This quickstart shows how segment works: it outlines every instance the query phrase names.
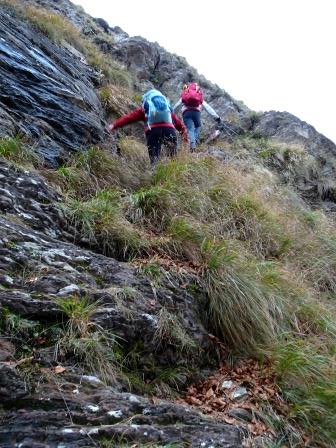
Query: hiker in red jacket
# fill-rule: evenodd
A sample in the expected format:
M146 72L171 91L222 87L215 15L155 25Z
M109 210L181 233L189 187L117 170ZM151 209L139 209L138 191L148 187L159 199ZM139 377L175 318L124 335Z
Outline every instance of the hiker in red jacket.
M202 91L200 87L197 83L193 82L188 85L184 85L179 101L174 106L173 110L175 110L182 106L182 113L183 121L188 130L190 142L190 149L192 153L198 144L201 130L201 111L203 106L208 114L212 116L217 123L221 123L221 119L214 109L204 100Z
M143 121L145 124L145 131L150 161L152 165L159 160L161 151L161 146L164 145L168 151L168 155L172 157L177 154L177 139L176 128L180 133L184 141L188 143L188 135L187 130L183 123L173 112L169 102L165 96L157 90L153 89L143 95L142 100L142 106L112 123L107 128L111 131L137 121Z

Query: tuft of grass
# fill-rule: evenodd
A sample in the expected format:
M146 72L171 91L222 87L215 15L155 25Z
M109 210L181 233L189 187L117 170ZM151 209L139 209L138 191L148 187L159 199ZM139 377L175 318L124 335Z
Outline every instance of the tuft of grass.
M169 219L165 212L169 207L168 200L169 202L169 192L160 186L153 186L148 188L143 188L133 193L130 197L130 202L131 206L130 215L134 222L141 221L146 222L148 227L152 226L161 230L161 229L165 227L168 219Z
M64 206L64 210L69 220L78 230L79 236L83 242L87 242L91 247L95 247L105 254L116 257L118 259L129 259L137 255L146 250L150 243L124 216L121 201L121 195L119 191L114 189L98 191L95 196L85 201L74 199L68 200Z
M176 255L180 254L180 256L196 264L201 262L201 260L199 248L201 247L202 243L207 236L206 230L204 230L204 226L200 226L197 220L190 217L184 217L181 216L172 218L166 230L166 234L170 236L171 242L169 247L171 252Z
M326 292L336 293L336 235L320 234L316 238L308 240L306 245L298 252L298 260L299 260L304 274L309 280L319 291Z
M68 297L59 301L59 307L64 314L66 319L63 325L63 331L58 340L56 352L75 357L79 362L81 367L91 373L96 374L108 383L114 383L118 369L115 353L116 340L115 336L94 322L92 318L98 307L98 303L91 302L88 297L81 298L75 297Z
M203 275L205 287L209 300L209 319L216 331L224 340L230 348L243 353L255 353L258 345L266 345L275 340L281 330L293 324L290 316L288 298L279 288L279 279L273 277L271 282L264 279L260 273L259 264L254 260L245 259L238 251L231 248L229 243L224 241L217 244L210 241L205 241L202 248L204 260Z
M144 275L148 277L152 280L154 284L159 285L162 278L162 273L161 266L156 262L151 262L149 261L148 263L144 264L141 265L139 271Z
M183 367L175 367L173 368L168 368L160 369L159 375L150 383L154 388L155 392L159 397L170 398L170 399L176 397L178 392L184 387L186 386L190 372L187 368Z
M4 138L0 139L0 156L13 163L17 165L28 167L38 167L41 163L39 157L34 153L33 148L26 143L19 137L13 138Z
M111 297L118 311L129 320L133 320L135 317L135 312L130 305L139 294L137 290L131 287L125 286L123 287L111 287L105 290Z
M88 297L80 298L74 297L70 296L72 297L61 299L58 303L59 309L63 312L68 319L66 326L66 332L71 336L75 335L76 336L83 337L90 333L92 325L91 319L92 315L96 312L97 308L97 304L90 301Z
M61 187L68 197L83 198L87 198L95 194L96 192L105 188L118 187L128 190L135 188L139 188L142 184L148 183L149 165L147 152L144 152L144 145L135 142L131 139L122 139L120 151L121 157L101 148L93 146L84 151L73 154L67 163L58 168L56 171L46 170L43 173L49 181Z
M10 336L11 337L26 337L31 336L36 329L38 327L39 323L22 317L22 316L16 314L5 308L1 310L0 321L0 328L2 333Z
M278 341L277 345L269 355L273 361L274 368L279 377L279 382L285 397L291 404L291 413L288 419L293 422L299 422L301 427L311 435L312 445L324 447L331 446L330 442L336 439L336 405L335 350L331 358L328 347L332 349L329 342L323 342L315 338L294 338L288 333L282 340Z
M162 307L157 316L158 324L153 338L158 348L167 344L175 346L175 349L180 353L189 353L197 349L197 344L185 330L178 316L174 315L168 311L165 307Z
M305 211L303 214L303 218L304 222L308 224L310 227L314 228L318 226L323 217L321 213L317 211Z

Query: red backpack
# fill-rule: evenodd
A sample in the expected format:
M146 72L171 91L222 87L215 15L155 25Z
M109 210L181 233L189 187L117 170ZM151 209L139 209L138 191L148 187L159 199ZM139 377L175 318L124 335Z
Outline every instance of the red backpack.
M196 108L202 104L203 100L203 94L201 89L197 83L191 83L185 88L184 89L181 95L181 98L184 105L188 107L192 107Z

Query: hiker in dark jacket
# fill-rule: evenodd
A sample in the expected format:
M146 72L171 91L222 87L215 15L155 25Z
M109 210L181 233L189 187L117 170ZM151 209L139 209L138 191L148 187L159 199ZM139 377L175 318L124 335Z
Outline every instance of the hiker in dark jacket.
M145 132L150 161L153 165L160 157L162 144L166 147L169 156L174 156L177 152L177 139L176 128L180 133L184 141L188 143L188 133L183 123L173 112L169 102L165 96L157 90L153 89L143 95L142 100L142 106L117 120L109 125L107 129L111 131L137 121L143 121L145 124Z
M201 89L197 83L191 83L188 85L184 85L180 100L175 104L173 110L177 110L182 105L182 115L184 123L188 130L191 152L193 152L199 142L201 127L201 111L203 106L210 116L214 118L217 123L221 123L221 119L214 109L203 99L203 94Z

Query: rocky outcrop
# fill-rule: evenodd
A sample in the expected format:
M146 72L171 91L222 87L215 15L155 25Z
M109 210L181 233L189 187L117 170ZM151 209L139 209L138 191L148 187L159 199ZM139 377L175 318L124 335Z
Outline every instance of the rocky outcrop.
M97 79L97 74L73 48L55 44L20 20L9 15L9 10L1 6L0 13L0 127L1 135L13 136L19 133L28 136L35 144L37 153L52 166L57 166L69 152L79 150L102 140L104 135L103 114L101 105L94 90L94 83Z
M142 339L148 347L148 353L155 349L151 342L158 323L157 315L162 307L166 307L179 314L197 342L206 349L208 345L207 334L198 319L199 307L185 289L180 289L178 283L163 284L154 289L150 282L138 274L136 269L125 263L120 263L111 258L82 249L67 241L75 238L69 232L72 228L66 228L63 214L57 203L58 197L50 187L37 175L33 176L27 172L19 170L2 163L0 167L0 199L6 206L5 215L0 216L0 271L5 289L0 291L0 304L21 316L37 318L39 314L48 320L57 319L57 298L74 294L82 296L89 295L101 304L95 318L100 326L111 328L129 343ZM129 313L134 316L128 319L117 306L114 294L118 288L128 287L132 292L129 305Z
M262 114L253 130L259 132L264 136L274 138L285 143L302 145L309 154L313 156L323 164L326 165L326 169L332 170L332 166L328 163L332 158L336 157L336 145L330 140L323 135L317 132L314 127L287 112L268 111Z
M322 206L328 210L334 210L334 202L336 202L336 184L334 181L336 174L335 164L336 150L336 145L330 140L323 135L316 131L314 127L302 121L290 113L271 111L260 115L253 128L253 132L260 136L272 139L282 143L286 143L290 145L298 145L310 158L310 163L303 164L300 162L293 164L295 176L296 185L303 195L311 203L323 201ZM282 176L285 171L284 167L285 161L278 155L277 163L275 167Z
M6 213L9 218L25 223L31 227L54 237L66 234L65 228L66 222L61 210L54 205L55 201L60 200L60 195L53 189L38 175L34 175L29 171L24 171L8 164L0 160L0 206L2 211Z

